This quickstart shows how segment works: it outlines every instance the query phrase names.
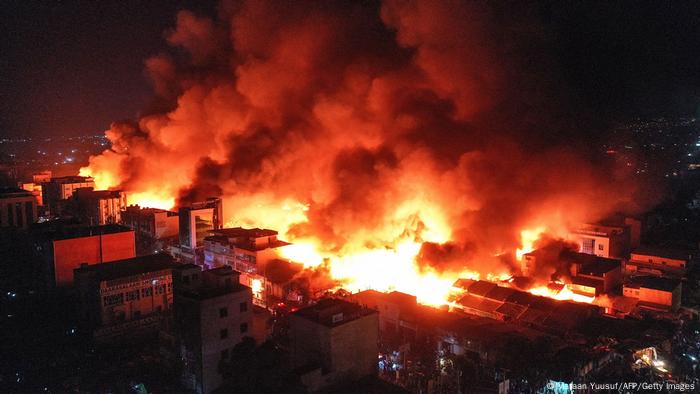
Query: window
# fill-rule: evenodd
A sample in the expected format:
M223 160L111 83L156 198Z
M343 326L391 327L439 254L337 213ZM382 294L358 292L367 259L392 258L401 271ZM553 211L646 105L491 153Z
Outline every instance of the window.
M220 318L223 318L228 316L228 311L226 307L219 309L219 314Z
M603 251L604 249L604 245L602 244L598 244L598 250Z
M220 339L226 339L228 336L228 331L227 329L223 329L221 330L220 331Z
M114 305L123 304L124 300L124 296L123 292L118 294L110 295L106 296L103 298L104 306L110 306Z
M188 284L190 283L190 276L183 276L183 283Z
M247 302L241 302L239 308L240 308L240 312L246 312L248 310L247 306Z
M153 294L153 288L151 287L146 288L142 289L142 297L146 297L154 295Z
M240 324L240 332L242 333L246 333L248 330L248 325L247 323L244 323Z
M140 294L139 290L133 290L135 291L130 291L126 293L126 300L129 301L139 300L140 298L139 294Z

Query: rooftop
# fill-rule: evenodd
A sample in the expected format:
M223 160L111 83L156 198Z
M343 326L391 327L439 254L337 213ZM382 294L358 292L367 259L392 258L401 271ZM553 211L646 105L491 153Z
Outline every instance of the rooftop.
M81 225L67 221L60 220L56 220L34 225L32 229L34 235L40 239L55 240L60 240L78 238L127 232L134 232L132 228L116 224L109 224L97 226L89 226Z
M0 187L0 198L18 197L23 196L33 196L31 192L21 189L13 187Z
M106 263L82 266L74 271L77 273L94 273L99 281L107 281L127 277L174 268L176 265L171 256L163 253L143 256Z
M576 228L571 231L573 233L584 234L588 235L608 237L619 234L625 231L625 226L609 226L601 224L595 224L587 223L585 224L581 224Z
M470 294L484 297L488 292L498 286L491 282L480 280L476 282L469 286L468 291Z
M595 262L587 264L582 265L579 269L579 274L598 276L602 276L602 275L615 270L621 268L621 260L598 257Z
M291 314L329 327L342 325L362 317L377 313L375 310L365 308L357 304L338 299L327 298L319 301L315 304L301 309Z
M212 230L209 232L214 235L219 235L230 238L245 237L251 238L255 238L278 235L278 232L273 230L267 229L263 229L257 228L247 229L240 227L233 228L228 228Z
M572 283L576 285L584 286L588 287L595 288L600 291L602 291L604 284L603 279L597 279L586 277L581 277L577 276L572 278Z
M77 176L64 176L62 177L53 177L50 182L55 183L65 184L66 183L79 183L92 182L93 178L89 177Z
M125 211L132 213L145 214L160 213L167 212L169 216L178 215L178 212L168 211L163 209L148 207L142 207L138 205L130 205L126 207Z
M116 198L120 198L123 192L124 191L118 190L95 190L92 188L88 187L86 188L80 188L76 190L73 196L77 199L101 199Z
M679 280L662 277L648 276L639 276L633 277L624 286L631 288L640 288L640 287L658 290L667 291L672 291L676 289L680 284Z
M634 250L630 255L638 255L659 257L672 259L679 260L686 260L686 261L690 259L690 253L682 251L677 249L643 245Z

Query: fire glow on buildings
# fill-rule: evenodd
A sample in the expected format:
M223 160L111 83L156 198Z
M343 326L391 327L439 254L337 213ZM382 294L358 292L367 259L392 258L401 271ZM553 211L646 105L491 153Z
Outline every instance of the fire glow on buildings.
M461 23L462 16L482 12L479 5L467 3L457 10L437 4L430 5L432 18L417 18L423 11L392 1L382 4L379 15L358 5L355 18L347 18L347 11L315 6L297 18L267 4L245 3L237 13L222 13L216 21L184 11L178 13L177 26L167 36L168 43L189 53L189 61L178 62L161 55L146 61L160 100L172 103L167 111L147 114L133 123L114 123L106 133L112 147L95 157L79 173L94 179L96 188L125 190L129 204L171 210L217 195L223 202L223 227L256 227L277 230L282 240L292 243L283 252L284 257L317 271L347 290L400 291L416 295L420 302L435 305L448 304L453 283L460 278L506 279L519 273L520 259L542 240L567 239L572 226L605 218L636 189L564 146L524 147L533 135L516 116L502 112L498 104L506 100L527 101L519 92L507 91L509 65L475 60L502 56L501 50L476 43L491 38L486 26ZM546 290L551 278L540 278L531 287L538 293L571 300L567 289L558 292ZM356 32L382 26L356 46ZM492 136L493 127L513 130L512 136ZM491 125L482 121L497 116L502 119Z

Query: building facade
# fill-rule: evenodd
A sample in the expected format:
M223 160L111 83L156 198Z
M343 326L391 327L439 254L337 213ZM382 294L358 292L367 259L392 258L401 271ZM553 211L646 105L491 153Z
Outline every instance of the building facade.
M67 209L73 216L77 217L86 224L94 225L115 224L120 223L122 211L126 209L127 199L126 192L119 190L101 190L97 191L90 188L80 188L75 191L73 195L66 204Z
M173 259L166 254L155 254L101 264L93 265L85 264L74 270L75 286L79 293L81 320L85 328L98 338L109 338L126 334L132 335L148 329L157 328L159 321L171 310L173 299L172 269L176 266Z
M84 188L94 188L95 186L94 180L90 177L74 176L68 176L53 178L48 182L42 183L42 197L44 205L47 207L51 214L56 215L60 214L66 199L70 198L77 189Z
M379 323L377 311L347 301L336 299L323 299L316 304L297 311L289 315L290 331L290 352L292 367L309 371L302 375L302 381L311 392L322 390L341 383L349 384L364 377L376 375L377 371Z
M136 205L132 205L127 207L121 214L122 224L131 227L136 233L154 240L158 240L166 238L177 237L179 228L179 220L177 212L173 212L155 208L147 208Z
M47 282L57 287L67 287L73 285L73 271L85 263L90 265L126 259L135 257L135 244L134 231L128 227L116 225L93 226L61 225L56 223L48 222L35 230L34 237L37 251L44 261Z
M677 311L680 307L682 286L680 280L668 278L651 276L632 277L628 282L623 285L623 294L624 296L638 299L638 306L649 309L667 311Z
M186 265L176 275L176 290L174 308L174 323L180 349L180 358L184 366L182 378L187 388L202 394L207 394L218 388L224 381L219 369L220 362L228 359L234 347L246 336L252 336L253 310L251 289L240 284L236 273L229 266L201 272L201 279L198 265Z
M37 222L37 202L35 196L29 191L13 188L0 188L0 227L10 227L24 229L28 228L31 224Z
M690 254L679 251L648 247L640 247L631 252L629 260L625 264L626 271L631 274L636 273L641 273L659 276L668 276L680 278L684 276L691 260Z
M579 245L579 252L609 258L625 258L630 249L631 238L629 226L608 226L600 224L583 224L571 231L568 238Z

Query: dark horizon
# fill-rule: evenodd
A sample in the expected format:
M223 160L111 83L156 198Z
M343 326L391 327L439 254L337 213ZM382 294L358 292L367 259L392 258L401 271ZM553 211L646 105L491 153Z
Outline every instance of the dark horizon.
M174 2L123 1L117 2L29 2L13 1L4 6L3 56L0 64L2 107L0 118L0 134L11 137L88 135L103 133L113 121L136 118L153 97L153 88L143 70L146 58L165 52L174 53L164 38L165 31L174 28L177 10L187 9L204 16L215 17L217 6L214 1L198 2L181 0ZM535 7L523 7L533 25L514 29L537 30L545 44L523 59L530 72L546 76L553 69L559 76L547 81L556 85L574 104L568 109L597 115L596 127L605 127L608 121L621 121L629 118L668 115L695 116L699 104L700 74L700 38L700 3L636 2L621 1L609 4L539 2ZM510 25L514 8L522 6L510 3L496 6L502 9L500 24ZM505 46L514 44L505 37L501 43Z

